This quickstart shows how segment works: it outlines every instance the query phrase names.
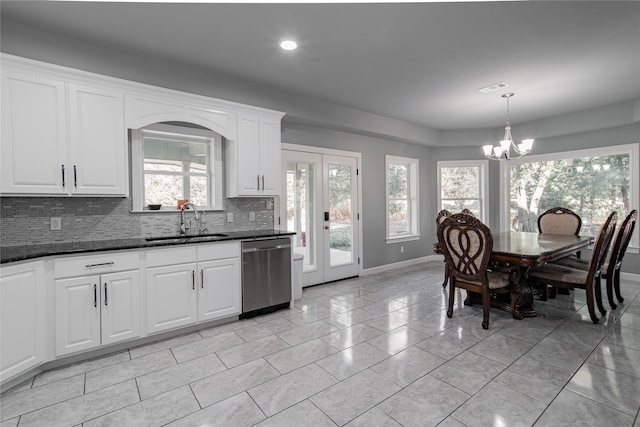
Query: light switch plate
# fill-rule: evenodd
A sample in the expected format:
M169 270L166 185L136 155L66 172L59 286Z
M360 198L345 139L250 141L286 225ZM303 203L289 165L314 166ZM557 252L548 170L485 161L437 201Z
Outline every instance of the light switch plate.
M51 217L50 220L50 229L53 231L60 231L62 226L61 219L61 217Z
M227 215L227 222L233 222L233 214L232 212L228 212Z

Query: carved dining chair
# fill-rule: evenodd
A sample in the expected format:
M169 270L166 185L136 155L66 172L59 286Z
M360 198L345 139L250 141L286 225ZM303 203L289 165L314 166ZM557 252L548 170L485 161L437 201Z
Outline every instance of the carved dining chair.
M606 314L602 302L599 278L602 272L602 267L605 261L608 249L616 227L617 214L615 211L610 214L600 230L593 249L587 270L577 269L554 263L547 263L541 266L532 268L526 273L528 282L546 285L550 284L557 287L586 289L587 305L592 322L596 324L600 321L595 312L594 303L594 298L602 315Z
M601 276L596 279L596 286L600 286L600 278L604 278L606 281L607 298L612 309L616 309L618 305L614 302L613 295L614 292L619 303L624 301L620 291L620 273L621 265L635 227L638 215L638 210L632 210L624 219L611 242L611 248L608 262L603 263ZM557 264L588 271L589 265L588 261L581 259L569 258L565 258L557 261Z
M544 234L573 235L579 235L582 225L581 217L571 210L566 208L558 207L554 207L543 212L537 219L539 233ZM546 301L548 297L554 298L558 290L554 287L549 296L548 287L543 285L542 290L541 300ZM572 258L580 258L580 251L578 251ZM564 294L569 294L568 288Z
M475 216L473 212L466 208L464 208L461 212L461 213L473 216Z
M487 330L489 326L490 302L491 294L498 293L504 294L511 293L511 308L512 314L516 313L516 303L519 296L515 291L518 278L518 270L514 268L509 272L500 272L490 271L488 267L493 245L493 237L489 228L474 216L460 213L449 216L438 226L438 239L441 244L445 258L449 276L449 299L447 317L452 318L456 288L461 288L482 295L483 318L482 327ZM472 298L466 298L470 302Z
M566 208L556 207L547 210L538 217L538 228L540 233L547 234L570 235L578 235L581 229L582 222L581 217L571 210Z
M446 209L442 209L437 215L436 220L436 226L439 226L444 220L446 218L452 215L450 211ZM439 240L438 242L434 243L433 248L434 253L439 254L443 254ZM449 279L448 275L448 271L445 264L444 280L442 284L442 288L446 288ZM446 264L446 258L445 261Z

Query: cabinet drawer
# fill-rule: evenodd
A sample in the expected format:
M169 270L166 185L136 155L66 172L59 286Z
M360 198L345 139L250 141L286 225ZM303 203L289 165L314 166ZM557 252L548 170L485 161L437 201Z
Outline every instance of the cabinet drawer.
M59 278L79 276L91 274L100 274L119 271L133 270L139 268L139 252L114 252L88 256L73 256L56 259L54 264L55 278Z
M192 245L183 246L183 247L163 249L151 249L147 251L147 267L165 266L178 264L196 262L196 247Z
M231 258L235 258L240 256L241 251L239 242L233 242L231 243L217 243L198 245L198 261Z

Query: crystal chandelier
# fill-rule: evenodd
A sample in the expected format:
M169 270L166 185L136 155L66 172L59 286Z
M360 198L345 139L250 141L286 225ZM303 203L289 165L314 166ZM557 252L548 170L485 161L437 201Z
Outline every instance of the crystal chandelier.
M531 151L531 150L534 139L525 139L519 144L515 144L511 135L511 129L509 113L510 113L509 104L509 100L515 93L506 93L501 96L507 100L507 123L506 123L504 136L499 145L495 146L491 145L484 145L483 148L485 156L490 159L497 160L509 160L515 158L523 157ZM515 155L510 154L512 149L515 153Z

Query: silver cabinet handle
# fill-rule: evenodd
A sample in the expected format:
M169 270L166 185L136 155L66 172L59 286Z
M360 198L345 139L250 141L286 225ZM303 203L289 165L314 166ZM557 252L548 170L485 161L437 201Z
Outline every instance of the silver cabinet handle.
M88 264L84 267L89 268L103 266L115 265L115 262L106 262L104 263Z
M97 307L97 286L98 285L94 284L94 307Z
M257 178L257 190L260 190L260 176L258 173Z
M264 175L262 175L262 189L264 192Z
M204 277L203 270L202 268L200 273L201 277L201 288L204 289Z
M62 183L62 187L65 188L65 168L63 163L61 166Z
M104 303L106 307L108 305L107 288L107 284L105 281L104 286Z
M196 271L192 270L192 289L195 290L195 272Z
M74 174L74 186L77 190L77 170L76 165L73 166Z

